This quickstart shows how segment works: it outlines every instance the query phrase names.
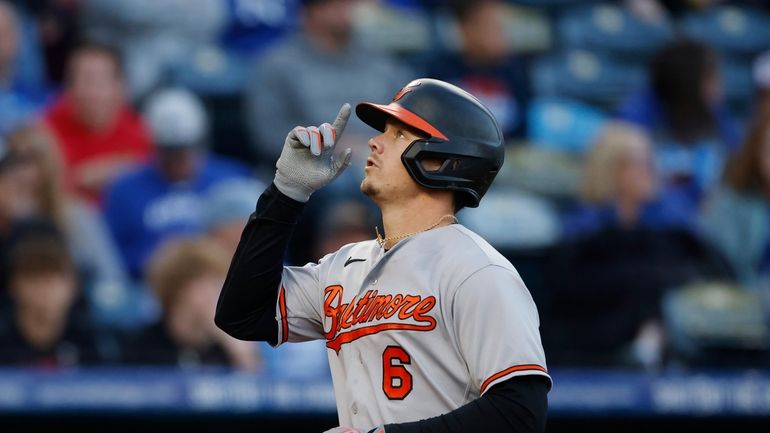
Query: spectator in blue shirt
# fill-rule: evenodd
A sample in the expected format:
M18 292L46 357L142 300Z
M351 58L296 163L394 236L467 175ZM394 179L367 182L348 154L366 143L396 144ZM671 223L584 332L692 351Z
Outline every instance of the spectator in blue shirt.
M677 192L656 184L653 165L653 150L648 136L640 128L624 123L610 123L594 146L587 158L580 195L581 204L578 209L568 214L564 220L563 232L566 237L577 237L590 234L609 228L631 229L636 228L656 229L685 228L692 226L695 221L695 212Z
M30 121L46 101L48 94L43 76L42 63L36 34L33 27L25 24L21 16L5 1L0 0L0 134L9 132L16 127Z
M199 235L205 231L205 210L207 190L227 179L250 176L249 170L245 165L206 153L204 142L207 132L207 119L203 106L197 98L187 91L174 89L160 92L149 100L146 115L157 151L157 158L119 178L108 191L105 207L105 216L130 274L137 279L142 275L146 260L163 241L171 237L183 235Z
M685 193L695 206L699 205L705 194L717 184L725 161L731 152L737 149L740 139L737 125L728 111L722 93L719 59L713 50L700 42L681 40L664 47L654 58L649 69L650 86L629 98L621 108L619 114L622 119L635 123L647 130L655 144L656 164L660 180L666 185L675 187Z

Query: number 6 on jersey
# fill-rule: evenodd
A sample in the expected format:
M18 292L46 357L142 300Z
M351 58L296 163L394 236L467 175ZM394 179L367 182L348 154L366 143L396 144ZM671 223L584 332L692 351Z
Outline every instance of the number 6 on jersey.
M387 346L383 353L383 390L386 396L391 400L402 400L410 393L413 387L412 376L404 365L411 364L411 357L401 346Z

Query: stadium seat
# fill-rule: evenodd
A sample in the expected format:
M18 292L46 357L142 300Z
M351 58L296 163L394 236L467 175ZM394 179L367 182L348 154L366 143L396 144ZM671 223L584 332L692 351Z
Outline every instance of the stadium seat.
M644 86L646 78L644 65L624 62L619 59L595 52L581 49L573 49L542 58L536 61L533 67L533 78L535 93L541 96L558 97L568 97L599 105L608 109L616 106L629 92Z
M557 205L568 204L572 201L577 189L582 168L582 158L578 155L565 152L539 148L536 144L521 146L510 147L506 154L505 164L498 176L497 185L507 185L541 195L548 198Z
M632 56L646 58L668 41L672 39L674 34L672 24L666 17L658 23L646 22L636 15L616 4L605 3L576 8L566 12L559 18L557 26L562 43L566 46L572 48L581 48L605 52L617 55Z
M400 54L407 54L419 52L425 52L431 47L432 41L430 18L428 14L418 9L407 8L402 5L395 5L375 3L365 3L356 9L355 28L358 39L366 46L377 51L382 51Z
M210 117L211 127L210 136L211 150L218 154L233 157L249 163L255 159L252 148L246 144L249 139L242 117L242 89L248 77L248 67L245 59L235 53L226 51L214 46L208 46L199 49L182 64L177 66L172 73L172 81L174 85L189 89L202 98Z
M723 365L742 366L755 366L766 365L770 351L770 331L763 305L762 295L727 283L714 282L692 284L666 294L663 300L663 317L673 356L677 361L693 366L712 367Z
M609 118L608 115L596 108L573 100L557 98L537 98L530 104L527 115L527 127L530 138L536 147L547 150L553 150L576 154L584 154Z
M689 14L682 18L681 27L684 33L693 38L703 41L724 52L739 55L752 55L766 49L770 44L770 14L755 9L724 5Z
M245 83L248 69L245 60L214 45L207 45L199 48L181 64L177 65L172 73L172 81L177 85L187 88L200 95L240 94L242 88Z
M106 283L97 286L91 285L87 286L85 291L91 310L92 318L96 324L107 327L128 330L138 329L156 320L160 314L160 306L151 292L141 285L127 287L110 283Z
M227 0L227 7L228 11L226 27L221 37L222 44L229 51L233 51L249 55L255 55L282 38L297 27L299 0Z
M557 241L560 233L560 227L557 212L547 200L531 193L510 188L494 187L484 196L484 206L473 209L465 209L460 215L461 222L472 230L479 234L497 248L507 250L526 248L545 247L552 245Z

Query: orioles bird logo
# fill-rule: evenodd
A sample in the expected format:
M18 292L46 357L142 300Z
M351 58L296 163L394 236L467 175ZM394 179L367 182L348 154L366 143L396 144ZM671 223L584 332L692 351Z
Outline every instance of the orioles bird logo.
M417 82L419 83L413 84L409 84L401 89L396 94L393 98L391 102L396 102L403 98L406 94L412 91L414 87L418 86L422 83Z

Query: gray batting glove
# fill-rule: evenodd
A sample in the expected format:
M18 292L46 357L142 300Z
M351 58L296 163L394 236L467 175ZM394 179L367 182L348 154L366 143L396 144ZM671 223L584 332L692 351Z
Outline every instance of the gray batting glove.
M346 102L341 108L333 124L325 123L317 127L296 127L287 135L281 155L276 164L275 185L284 195L301 202L307 202L311 194L329 183L334 179L349 165L352 151L348 147L341 156L335 158L334 154L335 144L343 132L351 113L351 106Z

